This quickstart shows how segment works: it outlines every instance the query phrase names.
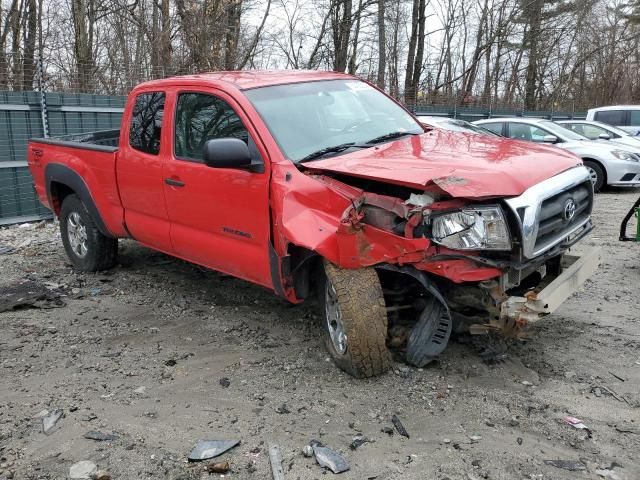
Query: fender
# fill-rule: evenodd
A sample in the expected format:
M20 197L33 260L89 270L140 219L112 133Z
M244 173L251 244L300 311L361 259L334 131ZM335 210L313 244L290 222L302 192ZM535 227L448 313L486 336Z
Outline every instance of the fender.
M53 195L51 188L53 182L62 184L70 188L81 200L93 218L99 231L104 235L111 238L115 238L108 230L96 206L89 189L80 175L66 165L55 163L49 163L45 169L45 182L47 197L51 206L55 206Z

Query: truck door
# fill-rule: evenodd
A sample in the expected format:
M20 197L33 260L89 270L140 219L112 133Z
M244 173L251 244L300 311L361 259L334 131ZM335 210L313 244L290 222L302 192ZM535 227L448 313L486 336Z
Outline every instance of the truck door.
M162 165L167 147L161 141L164 119L166 93L158 91L145 91L137 94L133 102L128 108L123 119L122 137L119 150L116 172L121 201L124 208L125 222L129 233L139 242L166 252L172 252L169 220L165 202Z
M270 218L269 211L269 169L267 165L263 174L238 169L209 167L203 163L203 148L206 141L215 138L235 137L246 141L254 158L267 162L266 152L256 144L258 137L243 111L230 96L216 90L200 91L186 90L177 92L172 98L173 149L166 157L164 168L165 183L164 188L171 229L171 238L175 253L184 259L270 287L272 286L269 265Z

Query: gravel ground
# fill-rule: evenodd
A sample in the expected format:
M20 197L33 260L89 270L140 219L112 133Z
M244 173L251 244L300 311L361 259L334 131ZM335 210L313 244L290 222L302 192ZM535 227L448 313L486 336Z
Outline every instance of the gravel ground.
M531 328L528 342L510 347L507 361L487 366L467 344L452 342L440 360L420 370L396 362L392 373L372 380L355 380L333 367L321 345L315 305L290 306L262 288L176 260L124 240L118 268L98 275L75 273L66 258L54 223L0 228L0 246L15 247L14 253L0 254L0 288L27 279L62 297L63 307L52 297L30 308L0 313L0 479L64 479L75 462L89 459L116 480L153 478L182 479L217 478L204 470L207 463L186 463L187 454L199 439L238 439L241 444L215 460L231 462L228 478L270 479L268 446L280 446L286 479L317 479L327 473L300 451L312 438L345 455L352 467L341 479L640 479L640 325L638 321L640 290L640 245L617 242L619 221L639 193L633 190L612 190L596 196L596 231L578 247L603 246L603 263L593 278L553 316ZM64 415L50 432L43 434L41 414L61 409ZM382 432L394 414L401 419L411 438ZM90 430L117 435L116 440L100 442L82 437ZM544 460L569 460L583 470L573 471L547 464ZM567 414L581 419L590 430L577 429L561 422ZM352 450L348 446L359 432L372 441Z

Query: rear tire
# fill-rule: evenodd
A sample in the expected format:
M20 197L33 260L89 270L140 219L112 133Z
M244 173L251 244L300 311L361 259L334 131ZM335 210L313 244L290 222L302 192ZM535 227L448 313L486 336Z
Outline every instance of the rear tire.
M387 328L387 317L381 285L377 274L373 268L366 268L354 270L342 269L324 260L324 270L320 274L319 296L322 309L322 319L325 345L336 365L344 371L357 378L365 378L381 375L390 369L390 354L386 346Z
M604 187L605 181L605 173L602 167L598 164L592 161L586 160L582 162L589 171L591 177L593 188L596 193L600 191Z
M60 214L60 229L64 248L72 264L79 270L87 272L106 270L114 266L117 259L118 241L102 234L97 227L93 218L81 200L73 194L66 197L63 202Z

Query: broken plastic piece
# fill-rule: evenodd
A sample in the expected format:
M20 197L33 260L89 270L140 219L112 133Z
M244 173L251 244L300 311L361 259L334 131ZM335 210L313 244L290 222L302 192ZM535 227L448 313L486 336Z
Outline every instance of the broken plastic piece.
M367 437L360 434L354 437L350 445L349 445L352 450L355 450L361 446L366 443L372 443L372 440L371 440Z
M315 440L310 441L316 460L321 467L330 469L333 473L338 474L349 470L350 466L346 459L337 453Z
M572 426L577 429L581 429L586 431L589 437L591 437L591 432L589 428L584 424L582 420L576 418L571 416L566 416L561 420L565 423Z
M188 457L188 461L199 461L216 457L236 446L241 442L238 440L199 440L198 442L191 452Z
M118 439L119 437L115 435L111 434L107 434L102 432L96 431L89 431L83 435L84 438L99 441L110 441Z
M62 417L64 412L60 409L56 409L46 416L42 418L43 433L48 434Z
M452 322L449 310L444 300L435 296L431 296L421 314L419 320L412 329L407 342L406 356L407 362L419 368L423 367L434 359L446 348L452 329Z
M273 479L276 480L284 480L284 471L282 465L282 456L279 447L276 445L271 445L268 452L272 471Z
M395 415L393 415L391 419L392 422L398 433L399 434L407 438L411 438L410 437L407 431L401 422L399 418Z

